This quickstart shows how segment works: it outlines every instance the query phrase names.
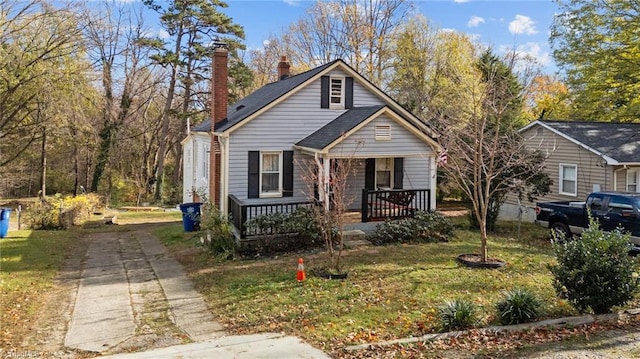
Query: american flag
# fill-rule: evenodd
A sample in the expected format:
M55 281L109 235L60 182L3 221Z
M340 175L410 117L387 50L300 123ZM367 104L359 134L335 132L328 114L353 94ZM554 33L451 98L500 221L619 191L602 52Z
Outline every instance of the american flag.
M437 162L437 166L439 167L443 167L447 165L448 158L448 154L447 150L443 150L438 156Z

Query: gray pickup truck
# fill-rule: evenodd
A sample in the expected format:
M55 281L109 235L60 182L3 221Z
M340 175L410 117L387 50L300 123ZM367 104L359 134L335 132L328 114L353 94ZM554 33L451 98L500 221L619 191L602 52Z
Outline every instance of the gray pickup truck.
M587 208L590 209L592 216L598 220L603 231L611 231L619 227L630 234L634 253L640 253L640 193L608 192L594 192L588 196L586 202L547 202L537 203L536 212L536 223L542 226L547 227L564 237L569 238L574 234L580 234L588 225L588 215Z

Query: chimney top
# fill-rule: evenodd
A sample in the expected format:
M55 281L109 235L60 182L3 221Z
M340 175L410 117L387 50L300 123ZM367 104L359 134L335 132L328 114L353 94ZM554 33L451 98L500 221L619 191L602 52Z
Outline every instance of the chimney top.
M278 69L278 80L282 80L288 78L290 74L290 65L285 55L282 55L279 62L277 67Z

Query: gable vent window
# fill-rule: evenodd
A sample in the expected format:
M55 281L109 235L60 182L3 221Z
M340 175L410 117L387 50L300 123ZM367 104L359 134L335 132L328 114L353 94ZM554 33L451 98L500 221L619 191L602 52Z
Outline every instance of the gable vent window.
M332 77L330 81L330 104L331 108L344 108L344 78L338 78Z
M375 140L380 140L382 141L391 139L391 126L389 125L376 125L375 128Z

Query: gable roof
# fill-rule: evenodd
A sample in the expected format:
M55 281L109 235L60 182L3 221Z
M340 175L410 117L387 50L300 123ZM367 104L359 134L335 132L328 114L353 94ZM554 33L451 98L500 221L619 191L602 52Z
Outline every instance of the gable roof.
M376 106L358 107L350 109L339 116L335 119L300 141L295 145L299 146L319 150L323 149L348 132L386 106L387 105L378 105Z
M288 77L288 78L267 84L253 92L247 96L228 107L227 116L224 120L215 125L215 132L222 132L241 122L248 117L279 98L286 94L340 60L335 60L331 62L302 73ZM210 132L211 120L209 119L194 127L193 130L197 132Z
M521 129L525 130L534 125L539 125L601 156L611 165L634 164L640 164L640 123L623 123L574 121L536 121Z
M292 94L304 84L338 67L360 81L382 99L402 117L422 132L435 139L437 135L432 129L404 108L393 99L352 68L341 59L337 59L300 74L294 75L288 78L267 84L229 107L225 119L215 125L214 132L219 133L229 131L241 126L243 122L251 120L268 108ZM192 131L201 132L210 132L211 119L209 119L194 127Z

